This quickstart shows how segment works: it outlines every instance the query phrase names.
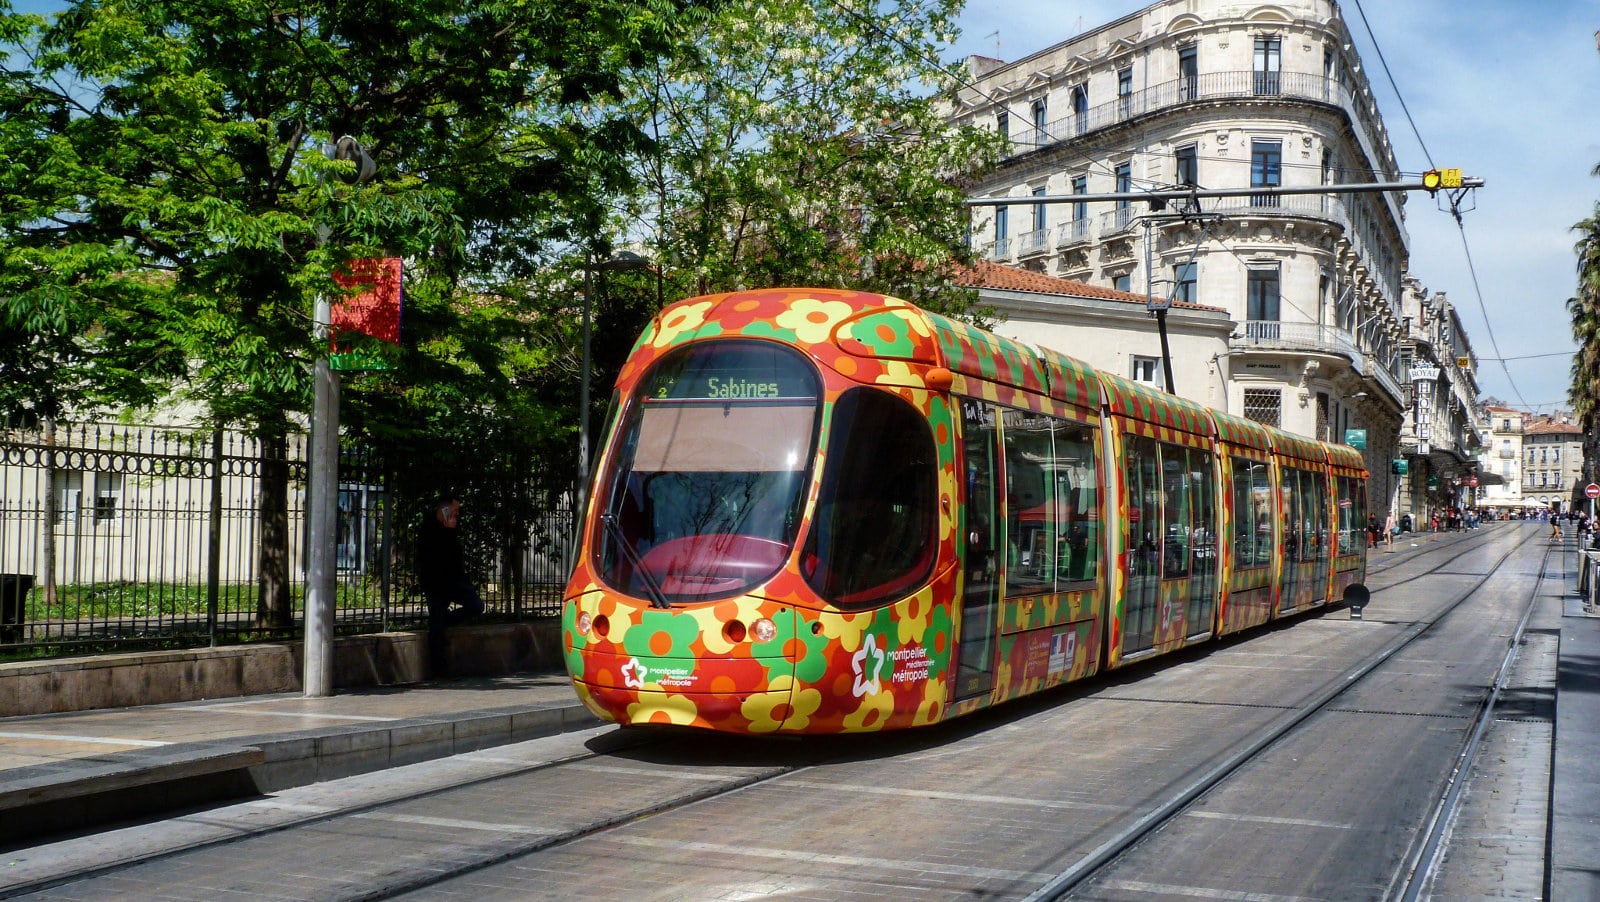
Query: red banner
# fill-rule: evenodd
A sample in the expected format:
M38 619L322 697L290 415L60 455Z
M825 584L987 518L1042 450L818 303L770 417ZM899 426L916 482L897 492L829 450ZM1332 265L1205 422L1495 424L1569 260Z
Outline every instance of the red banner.
M331 306L330 337L336 341L342 334L363 334L391 343L399 343L402 300L402 262L400 258L365 258L350 261L344 268L334 273L333 279L342 289L362 288L358 293L341 295Z

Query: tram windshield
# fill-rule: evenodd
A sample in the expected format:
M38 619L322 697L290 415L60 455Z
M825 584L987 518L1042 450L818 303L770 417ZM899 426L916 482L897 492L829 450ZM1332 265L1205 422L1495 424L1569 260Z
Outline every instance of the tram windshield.
M627 409L614 469L605 487L597 564L610 585L661 604L731 595L749 590L775 573L789 556L799 524L800 508L809 474L820 401L820 381L812 365L801 354L779 345L751 340L693 344L662 359L640 382Z

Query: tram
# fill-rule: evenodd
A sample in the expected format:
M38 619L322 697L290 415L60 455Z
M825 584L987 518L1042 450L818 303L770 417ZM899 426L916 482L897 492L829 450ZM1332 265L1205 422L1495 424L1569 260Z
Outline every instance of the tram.
M636 344L619 376L563 610L562 649L578 697L595 715L625 725L670 724L749 734L875 731L928 725L1328 604L1365 579L1365 468L1360 454L1216 411L885 296L855 291L787 288L691 297L659 312Z

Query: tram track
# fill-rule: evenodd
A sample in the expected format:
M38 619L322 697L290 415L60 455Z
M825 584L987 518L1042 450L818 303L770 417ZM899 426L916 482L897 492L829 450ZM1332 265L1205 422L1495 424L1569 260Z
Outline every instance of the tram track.
M1299 705L1243 740L1227 758L1193 777L1159 803L1132 818L1099 845L1026 896L1027 902L1063 899L1106 874L1134 849L1215 789L1281 743L1319 713L1330 710L1334 702L1383 665L1426 636L1474 597L1507 559L1541 537L1533 532L1509 547L1474 582L1425 618L1413 622L1383 647L1333 679ZM1405 857L1409 873L1397 875L1392 883L1406 887L1426 885L1428 863L1435 860L1439 833L1446 825L1460 778L1471 769L1465 748L1451 776L1451 790L1429 817L1430 827ZM1463 545L1471 546L1444 560L1448 564L1479 551L1481 544L1470 535L1450 543L1449 547L1428 549L1431 555ZM1525 612L1495 682L1496 691L1504 679L1528 618ZM1378 591L1390 591L1439 572L1440 566L1430 566L1426 570L1383 585ZM1468 744L1472 747L1492 712L1486 698ZM1531 593L1527 611L1536 603L1551 551L1547 547L1541 561L1540 576ZM1383 569L1383 574L1418 558L1413 556Z
M675 773L660 762L675 755L688 758L697 738L684 733L608 732L605 747L477 778L395 795L338 810L307 811L256 831L236 830L210 839L47 880L0 890L0 899L39 894L48 897L50 888L86 879L113 878L146 865L188 854L225 854L250 842L301 831L309 835L323 831L360 832L365 825L428 821L429 817L402 810L452 793L475 790L514 792L515 780L540 779L550 783L590 783L609 774L655 772L665 784L679 778L703 784L684 792L665 792L636 804L616 804L562 828L510 833L456 852L447 860L396 866L348 892L326 894L323 898L362 899L389 898L451 881L500 864L568 846L636 824L795 778L850 754L856 743L812 744L804 761L797 745L763 744L772 764L724 778L698 766L692 773ZM1480 589L1499 565L1539 536L1532 534L1519 540L1489 566L1482 577L1424 623L1414 624L1374 655L1340 674L1315 696L1257 734L1241 753L1206 772L1215 786L1274 743L1266 734L1285 735L1431 628ZM1380 592L1403 586L1472 555L1481 555L1481 543L1470 533L1449 542L1435 542L1423 553L1438 561L1421 572L1381 585ZM1157 821L1153 813L1137 819L1146 836L1209 790L1195 780L1194 788L1177 794L1188 799ZM711 757L727 763L733 743L718 742ZM1377 571L1384 576L1423 555L1410 555ZM1058 898L1093 875L1087 872L1060 893L1029 898ZM1138 842L1137 837L1120 847L1123 852ZM239 851L240 858L263 856Z

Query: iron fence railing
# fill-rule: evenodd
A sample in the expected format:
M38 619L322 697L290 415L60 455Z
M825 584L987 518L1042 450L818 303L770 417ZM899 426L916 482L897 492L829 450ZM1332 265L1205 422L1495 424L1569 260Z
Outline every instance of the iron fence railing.
M0 434L0 654L31 648L55 649L177 642L228 643L250 636L292 636L300 634L305 590L306 442L294 435L278 451L239 433L177 428L76 425ZM364 633L414 625L426 619L426 606L413 582L411 545L426 499L399 497L376 456L346 449L341 455L336 540L336 630ZM568 570L572 526L571 491L534 499L532 515L493 510L492 491L468 510L462 526L470 564L491 616L520 618L556 615ZM274 573L287 583L289 611L262 599ZM263 498L287 498L277 517L262 517ZM263 473L288 481L285 492L265 491ZM528 497L526 486L500 497Z

